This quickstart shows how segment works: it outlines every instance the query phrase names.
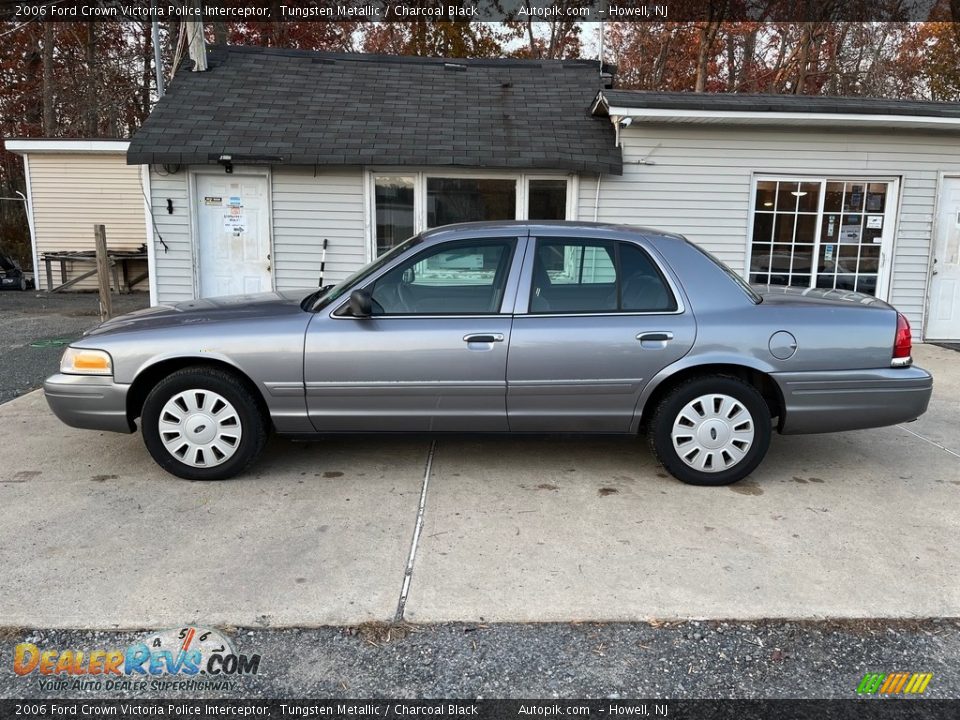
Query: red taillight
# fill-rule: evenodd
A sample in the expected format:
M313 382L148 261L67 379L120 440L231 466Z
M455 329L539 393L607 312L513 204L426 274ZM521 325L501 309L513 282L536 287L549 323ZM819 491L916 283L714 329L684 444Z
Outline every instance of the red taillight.
M905 365L911 363L912 344L910 323L904 314L898 312L897 317L897 326L893 351L892 360L892 365Z

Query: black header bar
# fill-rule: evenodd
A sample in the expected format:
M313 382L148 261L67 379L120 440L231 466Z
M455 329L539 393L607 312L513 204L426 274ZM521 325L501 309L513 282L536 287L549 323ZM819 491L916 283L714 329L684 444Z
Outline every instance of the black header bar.
M636 22L743 21L768 22L898 22L930 20L960 22L951 12L960 12L960 5L934 0L723 0L529 0L347 0L157 0L153 3L148 0L0 0L0 20L27 21L186 21L190 20L217 21L339 22L360 21L484 21L587 22L610 21Z

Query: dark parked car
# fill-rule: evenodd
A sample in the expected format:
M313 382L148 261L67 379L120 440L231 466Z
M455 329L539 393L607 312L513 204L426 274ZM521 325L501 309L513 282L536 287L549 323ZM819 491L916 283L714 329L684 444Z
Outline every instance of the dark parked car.
M0 290L16 290L23 291L33 287L34 285L33 281L26 276L18 262L11 256L5 253L0 248Z
M915 419L926 410L932 387L931 375L911 364L910 328L905 317L879 299L850 292L788 288L753 289L719 261L680 236L652 230L585 223L504 223L453 225L417 235L337 285L310 293L205 299L148 309L113 319L86 334L65 352L60 373L45 382L47 401L62 421L77 427L133 433L138 417L147 447L160 466L184 478L223 479L239 473L258 457L269 430L292 436L363 432L558 432L635 434L646 428L658 458L673 475L690 484L719 485L737 481L758 467L767 450L772 433L820 433L881 426Z

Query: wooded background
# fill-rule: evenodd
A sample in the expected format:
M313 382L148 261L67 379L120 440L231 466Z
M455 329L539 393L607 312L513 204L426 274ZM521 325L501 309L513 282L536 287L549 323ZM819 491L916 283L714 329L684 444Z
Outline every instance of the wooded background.
M706 22L605 22L604 59L617 66L616 87L674 91L776 93L906 98L960 102L960 22L960 0L940 0L927 22L745 22L725 20L722 11ZM140 126L157 98L150 22L0 22L0 137L127 138ZM265 22L209 23L204 27L210 42L349 52L369 52L424 56L558 58L597 57L599 23L555 22L422 22ZM0 201L0 246L29 268L31 264L26 216L21 202ZM181 23L161 23L160 41L166 80L186 54ZM22 159L0 149L0 197L25 191Z

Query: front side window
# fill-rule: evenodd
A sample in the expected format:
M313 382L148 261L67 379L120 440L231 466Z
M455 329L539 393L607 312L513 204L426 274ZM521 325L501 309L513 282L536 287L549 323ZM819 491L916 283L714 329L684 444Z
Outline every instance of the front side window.
M373 315L432 315L491 314L499 312L514 247L512 240L491 240L448 243L423 252L386 273L376 281L371 289L373 304Z
M670 312L677 310L677 304L663 276L645 251L631 243L617 243L610 241L563 240L538 240L534 262L530 301L530 313Z

